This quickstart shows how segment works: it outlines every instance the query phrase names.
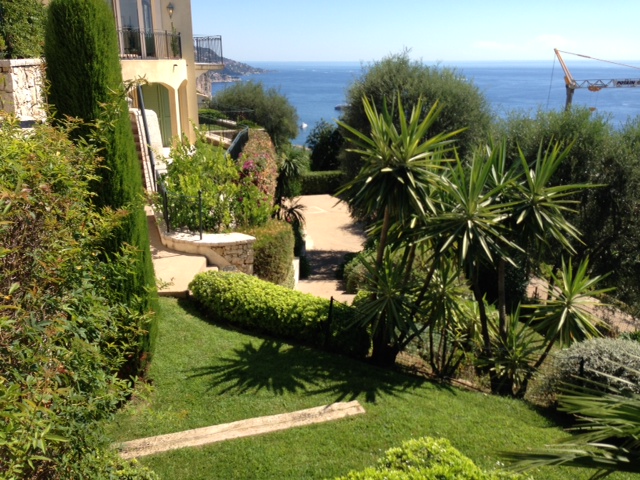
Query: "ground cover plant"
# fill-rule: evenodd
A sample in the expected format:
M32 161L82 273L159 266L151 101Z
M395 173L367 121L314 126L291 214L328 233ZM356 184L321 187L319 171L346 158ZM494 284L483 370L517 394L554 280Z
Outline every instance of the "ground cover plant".
M116 418L110 426L111 439L120 441L303 409L339 401L359 400L367 414L339 421L191 449L185 449L144 458L140 461L164 478L210 479L333 478L374 465L383 452L412 438L427 436L448 439L453 446L483 469L493 470L501 460L498 451L536 448L569 436L521 401L429 383L419 378L267 337L252 336L207 322L189 302L162 298L158 353L151 367L152 386L140 386L138 395ZM555 467L534 473L537 479L588 478L579 470L568 470ZM615 474L614 479L631 478Z

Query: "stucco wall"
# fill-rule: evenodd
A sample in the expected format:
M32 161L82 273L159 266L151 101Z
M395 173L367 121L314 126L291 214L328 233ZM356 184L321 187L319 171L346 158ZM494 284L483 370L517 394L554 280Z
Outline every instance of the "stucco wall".
M44 103L43 85L44 67L41 59L23 59L11 60L1 59L0 64L0 109L5 112L16 115L21 121L38 120L43 120L47 117L43 107Z

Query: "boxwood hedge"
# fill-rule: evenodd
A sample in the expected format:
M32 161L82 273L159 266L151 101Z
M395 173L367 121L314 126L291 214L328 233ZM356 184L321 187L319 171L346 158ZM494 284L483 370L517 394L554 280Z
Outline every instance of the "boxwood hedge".
M393 448L386 451L384 456L380 458L376 467L371 467L361 471L354 471L336 480L409 480L413 479L430 480L445 480L468 479L480 480L519 479L524 477L514 473L497 471L485 471L476 466L471 460L454 448L448 440L425 437L418 439L414 439L404 442L401 447Z
M252 276L233 272L219 272L211 271L197 275L189 286L194 298L213 318L255 331L279 337L298 341L357 357L364 357L369 351L369 336L364 328L352 327L356 310L345 304L324 299L269 283Z
M293 268L294 248L294 234L290 224L284 221L272 219L262 226L243 229L243 233L254 236L256 240L254 244L254 258L253 271L256 276L263 280L280 285L286 285L289 276Z
M339 170L333 171L313 171L305 172L300 176L302 187L302 195L328 194L333 195L341 187L345 180L343 172Z

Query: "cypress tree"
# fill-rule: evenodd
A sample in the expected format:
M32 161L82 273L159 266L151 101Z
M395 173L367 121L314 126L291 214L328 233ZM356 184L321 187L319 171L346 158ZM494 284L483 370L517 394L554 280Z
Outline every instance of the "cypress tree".
M138 261L134 271L122 285L122 296L132 304L134 300L145 312L153 307L155 280L151 259L148 228L142 200L143 196L142 175L128 113L128 105L123 95L117 95L123 88L116 28L113 14L105 0L54 0L49 4L45 36L45 55L49 85L49 102L53 109L54 119L62 120L67 116L81 119L82 123L72 132L77 141L95 141L103 160L103 167L99 171L100 178L93 186L96 206L123 209L128 212L116 234L104 248L106 257L116 254L127 244L138 248ZM142 346L144 353L151 353L156 327L152 322L149 335Z

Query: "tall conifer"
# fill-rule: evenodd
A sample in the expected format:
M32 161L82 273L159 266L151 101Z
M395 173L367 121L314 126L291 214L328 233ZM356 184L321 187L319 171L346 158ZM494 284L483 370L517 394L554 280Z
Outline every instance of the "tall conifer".
M131 302L141 300L140 308L147 310L151 308L155 280L150 252L148 228L142 200L143 192L141 170L135 147L126 100L118 94L123 87L116 28L113 13L105 0L53 0L49 5L45 36L45 54L49 87L49 102L53 108L55 118L62 119L68 116L81 119L83 123L74 133L77 140L90 138L96 142L104 161L99 173L101 178L94 184L96 206L124 210L128 212L118 233L105 248L106 257L117 254L125 244L134 245L138 251L138 261L134 271L122 285L122 295ZM153 325L143 350L150 351L154 330Z

